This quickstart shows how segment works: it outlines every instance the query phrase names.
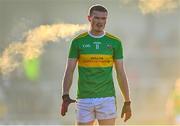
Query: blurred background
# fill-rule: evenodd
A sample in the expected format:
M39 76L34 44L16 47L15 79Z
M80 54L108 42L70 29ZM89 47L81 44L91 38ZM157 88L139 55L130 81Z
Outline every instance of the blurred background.
M0 0L0 57L8 46L16 41L23 41L26 32L30 30L46 24L50 25L59 23L80 24L88 24L87 18L88 8L94 4L101 4L108 8L109 12L106 30L107 31L121 38L124 49L124 57L125 67L129 82L131 94L133 117L126 123L120 117L123 100L117 84L115 73L113 73L116 87L118 115L117 124L139 124L147 125L154 124L174 124L180 120L180 85L180 59L180 0L92 0L16 0ZM67 58L69 50L70 41L73 37L82 32L82 30L73 36L63 39L58 39L56 43L49 43L44 46L43 54L38 57L31 60L24 60L19 67L5 75L0 74L0 124L50 124L71 125L75 124L75 105L71 105L67 114L65 117L60 116L59 110L61 103L61 87ZM77 80L77 69L76 69L70 95L72 98L76 98Z

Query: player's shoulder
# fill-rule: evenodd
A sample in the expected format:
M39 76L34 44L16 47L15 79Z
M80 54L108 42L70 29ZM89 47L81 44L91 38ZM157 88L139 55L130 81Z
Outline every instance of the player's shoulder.
M106 36L111 39L121 42L120 38L110 33L106 32Z
M80 34L75 37L74 40L77 40L85 37L88 36L88 32L84 32Z

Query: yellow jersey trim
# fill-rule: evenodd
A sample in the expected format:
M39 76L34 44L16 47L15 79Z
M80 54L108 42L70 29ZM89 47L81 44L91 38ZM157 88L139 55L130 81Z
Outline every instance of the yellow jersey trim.
M88 35L88 32L85 32L81 34L74 38L77 39L84 37Z
M105 37L106 36L113 39L120 41L121 40L117 37L109 33L106 33Z
M84 67L112 67L113 65L113 56L111 55L95 54L81 54L78 61L78 65Z

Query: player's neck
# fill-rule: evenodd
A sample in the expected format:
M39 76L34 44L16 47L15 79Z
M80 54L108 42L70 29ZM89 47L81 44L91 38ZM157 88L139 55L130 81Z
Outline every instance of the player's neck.
M101 36L105 34L105 31L98 32L96 31L91 30L88 32L94 36Z

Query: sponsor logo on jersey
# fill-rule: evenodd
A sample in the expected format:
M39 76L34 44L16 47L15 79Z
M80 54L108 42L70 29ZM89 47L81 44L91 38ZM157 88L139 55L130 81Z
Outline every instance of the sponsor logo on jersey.
M81 46L83 46L83 48L90 48L92 46L89 44L85 44Z
M79 66L86 67L109 67L113 66L113 56L111 55L95 54L80 54L79 61Z

